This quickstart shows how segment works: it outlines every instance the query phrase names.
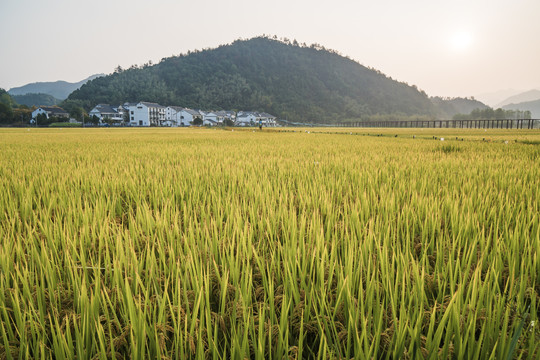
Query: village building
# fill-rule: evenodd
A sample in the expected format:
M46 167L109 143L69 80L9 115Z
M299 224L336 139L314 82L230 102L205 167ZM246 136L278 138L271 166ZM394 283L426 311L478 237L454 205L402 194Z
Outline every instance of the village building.
M205 113L203 117L203 125L208 126L215 126L218 122L218 117L216 113L212 112L207 112L209 113Z
M100 124L109 124L115 126L121 126L126 125L140 127L155 126L178 127L176 126L184 127L191 126L196 119L200 119L199 124L206 126L214 126L223 125L226 120L230 120L237 126L258 126L260 122L265 127L277 126L276 117L267 113L260 113L252 111L242 111L237 113L229 110L209 111L196 110L172 105L166 107L156 103L142 101L137 103L127 103L117 106L106 104L97 104L89 113L90 117L94 116L98 118ZM55 107L54 109L56 114L59 108ZM44 109L50 107L41 107Z
M179 113L178 120L178 126L188 126L192 124L194 120L198 118L202 120L203 116L199 111L191 109L185 108Z
M179 119L181 115L180 114L183 109L182 107L176 106L167 106L165 110L165 121L162 126L176 127L177 126L186 126L180 124Z
M116 106L112 106L108 104L97 104L89 113L90 117L96 116L99 120L99 124L107 123L111 123L114 125L118 126L123 124L125 120L125 115L128 110L121 105Z
M247 126L255 126L257 123L257 114L253 112L239 112L236 117L235 125L244 127Z
M217 119L218 124L222 124L226 119L234 122L236 118L236 114L234 111L230 111L223 110L215 112Z
M156 103L144 102L140 102L135 106L130 106L129 108L130 126L162 126L165 121L166 111L166 107Z
M69 113L63 109L59 107L55 106L41 106L32 112L32 119L36 119L40 114L45 114L46 118L52 117L65 118L69 118Z
M263 126L270 127L275 127L277 126L276 117L270 114L264 112L259 114L259 117L262 122Z
M235 124L237 126L258 126L260 122L264 127L273 127L277 126L276 117L268 113L248 112L242 112L237 113Z

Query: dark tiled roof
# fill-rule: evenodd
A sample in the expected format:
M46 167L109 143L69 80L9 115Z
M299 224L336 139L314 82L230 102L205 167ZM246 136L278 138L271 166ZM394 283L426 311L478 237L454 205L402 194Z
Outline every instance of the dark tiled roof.
M199 112L195 110L189 109L185 109L183 110L192 115L201 115L200 112Z
M142 104L148 107L163 108L167 108L164 106L160 105L156 103L146 102L140 102L140 104Z
M117 109L116 111L111 105L107 104L99 104L95 106L93 110L95 109L101 113L117 113Z
M240 114L236 117L246 117L253 116L257 117L258 115L257 113L251 112L244 112Z
M53 106L54 107L48 106L41 106L38 108L40 108L45 111L54 114L68 114L68 112L63 109L59 107Z

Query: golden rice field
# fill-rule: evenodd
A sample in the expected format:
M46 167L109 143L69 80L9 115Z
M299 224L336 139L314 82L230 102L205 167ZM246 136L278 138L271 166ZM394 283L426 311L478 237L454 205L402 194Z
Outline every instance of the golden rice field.
M379 129L292 129L288 132L240 130L188 129L0 129L0 359L307 359L400 359L537 359L540 355L540 259L540 130Z

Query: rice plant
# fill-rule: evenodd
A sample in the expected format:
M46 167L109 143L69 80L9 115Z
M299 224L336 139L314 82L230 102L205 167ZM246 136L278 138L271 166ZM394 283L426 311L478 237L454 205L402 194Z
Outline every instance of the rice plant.
M0 129L0 359L41 358L70 359L150 358L163 359L403 358L410 359L467 358L471 359L508 358L537 359L540 353L540 334L538 327L540 284L540 170L537 143L540 139L539 131L428 129L320 129L252 132L190 129ZM444 145L432 137L445 137Z

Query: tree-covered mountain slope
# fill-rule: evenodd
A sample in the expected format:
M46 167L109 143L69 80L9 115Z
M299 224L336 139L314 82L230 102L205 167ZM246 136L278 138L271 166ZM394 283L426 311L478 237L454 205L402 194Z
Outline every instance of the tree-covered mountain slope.
M248 40L237 40L231 44L208 50L192 52L187 54L168 58L155 65L146 64L142 67L133 66L125 70L118 68L113 74L92 80L69 95L68 101L80 103L87 109L99 103L109 103L113 104L145 100L162 104L207 109L240 109L269 112L281 118L297 121L322 122L333 122L351 119L368 118L375 115L426 116L436 116L436 110L427 95L415 87L391 79L378 71L366 67L350 59L316 45L309 47L266 37L259 37Z
M12 98L19 104L25 105L30 107L35 106L53 106L58 104L62 101L49 94L37 93L28 93L24 95L12 95Z

